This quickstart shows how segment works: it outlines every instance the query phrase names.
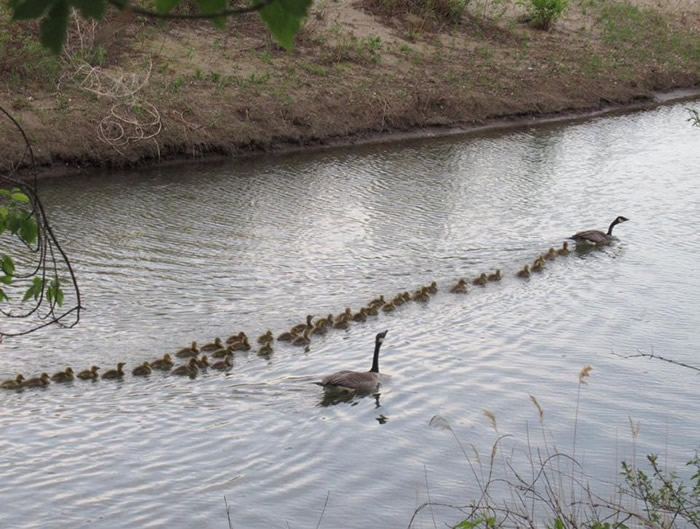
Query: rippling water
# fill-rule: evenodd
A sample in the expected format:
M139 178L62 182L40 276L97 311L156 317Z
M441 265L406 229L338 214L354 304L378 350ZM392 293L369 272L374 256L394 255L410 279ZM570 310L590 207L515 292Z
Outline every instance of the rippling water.
M40 184L50 215L78 271L86 311L78 328L37 333L0 344L0 374L4 377L94 364L107 368L123 359L130 367L196 340L202 342L243 330L254 337L269 328L277 333L311 315L333 313L436 280L442 289L427 305L409 304L369 322L315 339L307 351L280 344L270 360L239 352L231 373L205 373L193 381L156 374L145 380L103 381L0 394L0 527L226 527L225 495L235 528L316 527L328 495L321 527L405 527L416 505L428 500L462 504L478 496L474 478L451 433L428 427L432 416L444 416L465 446L473 445L486 461L496 436L482 410L495 413L500 433L513 434L507 449L521 450L538 419L528 395L537 396L554 443L571 454L580 368L594 365L588 385L581 388L575 451L595 480L613 480L621 459L658 451L670 468L680 467L698 446L700 405L695 372L662 361L615 357L649 351L697 366L700 284L697 268L700 189L697 161L700 133L685 122L684 104L630 115L470 137L451 137L146 172L78 176ZM375 332L390 329L380 362L384 377L380 395L324 407L314 379L341 368L369 369ZM632 219L616 229L617 243L604 249L560 258L528 282L514 278L515 270L578 229L603 228L619 213ZM497 268L504 270L505 280L460 297L446 292L454 280ZM629 419L642 423L639 439L632 441ZM427 511L415 527L433 527ZM459 515L441 512L447 522Z

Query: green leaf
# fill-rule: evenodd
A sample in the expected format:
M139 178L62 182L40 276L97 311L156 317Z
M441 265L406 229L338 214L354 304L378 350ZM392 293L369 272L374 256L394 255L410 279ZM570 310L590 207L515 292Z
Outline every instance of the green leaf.
M276 0L271 3L260 10L259 13L261 18L266 25L277 42L288 50L292 50L294 38L301 26L301 23L306 16L313 0ZM258 0L254 3L260 3L260 0Z
M22 300L23 302L27 300L32 297L36 300L38 300L39 296L42 292L44 283L41 278L34 278L32 285L26 291Z
M29 203L29 197L25 194L20 191L13 191L12 195L11 193L11 198L16 201L20 203Z
M0 282L4 284L9 285L12 283L12 276L3 276L1 277L0 278Z
M10 191L6 189L0 189L0 196L10 196Z
M3 272L8 276L13 276L15 268L12 258L8 255L4 255L0 262L0 266Z
M71 0L71 4L78 9L83 16L87 18L92 18L100 21L103 17L105 9L105 0Z
M57 286L56 295L56 300L57 304L59 307L63 305L64 298L64 294L62 290L58 287Z
M49 11L48 15L42 20L40 27L40 38L42 45L59 55L65 40L67 28L69 11L69 6L66 0L58 0L53 5Z
M0 218L5 219L9 215L9 211L7 207L5 206L0 206Z
M13 20L24 20L40 18L52 4L53 4L58 0L25 0L16 2L10 4L13 10Z
M0 291L0 300L10 301L9 300L9 299L5 293L1 288Z
M20 238L27 244L32 244L36 241L38 234L38 227L37 223L35 219L31 217L24 219L21 225L19 231Z
M156 8L158 12L168 12L172 10L181 0L156 0Z
M227 6L226 0L196 0L197 7L201 13L216 13L225 10ZM211 20L219 29L224 29L226 25L227 19L226 17L217 17Z

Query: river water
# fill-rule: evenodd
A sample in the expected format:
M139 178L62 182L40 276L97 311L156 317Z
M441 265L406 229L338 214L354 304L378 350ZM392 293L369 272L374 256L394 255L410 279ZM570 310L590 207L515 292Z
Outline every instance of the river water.
M531 450L557 447L581 462L593 490L608 492L623 460L642 462L645 453L659 453L666 468L681 470L700 443L698 373L658 359L622 357L647 352L697 366L700 341L700 276L698 267L700 211L699 129L689 126L683 104L633 114L476 135L426 139L150 171L83 175L42 182L40 190L56 229L77 270L86 309L78 328L47 330L0 344L1 378L98 365L104 370L123 360L130 368L195 341L202 343L243 330L254 337L271 328L276 334L312 315L354 310L380 294L388 296L435 281L441 290L426 304L410 303L390 313L317 338L305 349L278 343L271 358L238 352L230 373L209 372L192 379L155 374L148 378L62 385L0 394L0 528L228 527L224 496L234 528L307 527L406 527L416 507L427 500L460 505L479 498L479 488L468 462L486 467L496 436L509 434L501 446L509 461L527 468L528 432ZM337 369L369 369L376 332L389 329L381 354L381 394L328 405L314 380ZM616 241L608 247L558 258L528 280L515 278L515 271L577 230L606 227L619 214L631 219L615 228ZM447 292L455 280L502 268L505 279L461 296ZM413 527L432 527L464 518L450 508L421 511ZM428 424L436 414L449 423L453 432ZM545 441L542 436L533 395L543 408ZM581 386L579 372L588 363L594 368ZM497 433L483 409L496 416Z

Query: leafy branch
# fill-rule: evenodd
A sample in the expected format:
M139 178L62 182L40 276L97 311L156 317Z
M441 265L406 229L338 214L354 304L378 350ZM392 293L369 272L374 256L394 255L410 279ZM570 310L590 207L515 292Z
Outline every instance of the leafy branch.
M24 20L41 19L40 28L40 38L42 45L56 53L60 52L65 42L70 12L74 9L87 19L103 20L108 4L121 11L127 11L140 16L156 19L210 19L217 27L224 28L228 17L257 12L276 40L287 49L292 49L294 37L299 30L313 0L252 0L248 6L232 8L227 7L227 0L194 0L199 12L194 14L182 14L173 12L174 8L183 0L155 0L156 11L145 9L132 4L129 0L10 0L9 4L13 14L13 20Z
M36 179L30 183L14 178L12 170L8 175L0 174L0 237L7 231L11 235L10 240L18 241L20 246L15 252L16 259L4 252L0 252L0 286L0 315L12 319L27 319L35 315L40 322L22 330L6 332L0 329L0 340L5 336L15 336L27 334L52 324L73 328L79 321L81 308L80 293L76 278L68 257L59 243L49 222L43 205L37 193ZM25 164L25 159L29 157L31 168L35 166L31 145L22 127L1 105L0 112L17 128L25 143L25 150L16 168ZM11 301L9 293L13 287L20 287L26 286L21 303L31 302L31 307L14 310L7 307ZM66 272L75 297L75 304L66 310L62 309L65 297L60 271ZM22 264L28 269L20 274Z

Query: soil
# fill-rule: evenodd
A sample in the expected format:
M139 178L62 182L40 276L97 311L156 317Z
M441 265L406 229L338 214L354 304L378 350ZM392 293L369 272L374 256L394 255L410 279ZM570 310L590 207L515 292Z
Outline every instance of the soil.
M31 140L36 164L46 172L94 167L123 167L161 162L351 142L407 132L462 129L526 118L563 116L654 101L654 93L681 88L700 89L700 3L693 0L571 0L564 16L547 32L528 25L526 11L513 3L473 0L456 24L427 11L411 12L409 2L375 0L316 2L290 53L274 44L256 14L235 18L223 32L204 22L179 22L163 26L114 12L103 23L74 22L65 54L55 59L35 45L36 24L18 25L0 17L0 34L10 34L13 45L0 48L0 105L17 119ZM0 169L7 170L27 164L22 137L8 119L0 120Z

